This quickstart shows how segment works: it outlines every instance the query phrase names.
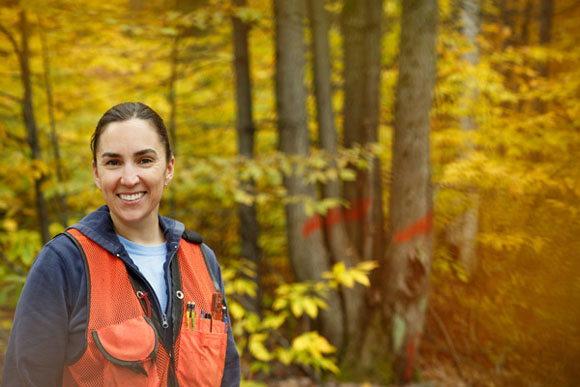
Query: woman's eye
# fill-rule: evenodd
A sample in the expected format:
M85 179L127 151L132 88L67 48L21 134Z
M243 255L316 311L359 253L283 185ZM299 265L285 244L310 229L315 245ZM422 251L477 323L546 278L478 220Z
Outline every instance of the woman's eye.
M150 158L144 158L140 160L140 163L143 164L148 164L153 162L154 161Z
M120 162L117 160L109 160L105 162L105 165L108 166L116 166L120 165Z

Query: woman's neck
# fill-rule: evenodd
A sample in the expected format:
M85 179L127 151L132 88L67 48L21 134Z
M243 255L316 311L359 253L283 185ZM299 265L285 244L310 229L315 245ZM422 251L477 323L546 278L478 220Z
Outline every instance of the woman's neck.
M116 220L112 217L114 228L116 233L129 241L143 245L150 246L154 246L162 244L165 240L165 236L159 224L158 217L146 220L136 223L124 223Z

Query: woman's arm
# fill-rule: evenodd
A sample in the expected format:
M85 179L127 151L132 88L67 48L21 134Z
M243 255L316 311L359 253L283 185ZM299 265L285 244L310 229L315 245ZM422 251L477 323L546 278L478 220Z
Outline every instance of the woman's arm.
M48 243L40 252L29 273L18 303L8 346L2 380L2 386L62 386L62 371L66 362L71 362L82 354L84 333L86 329L86 283L83 263L75 246L64 236L59 236Z

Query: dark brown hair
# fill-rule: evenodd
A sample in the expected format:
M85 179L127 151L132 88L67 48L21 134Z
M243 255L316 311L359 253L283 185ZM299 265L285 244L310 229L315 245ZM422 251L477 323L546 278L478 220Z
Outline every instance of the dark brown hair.
M172 154L170 143L167 130L163 120L155 111L148 106L140 102L126 102L114 106L107 111L100 119L92 136L90 145L93 157L93 160L96 164L96 152L99 140L103 132L110 123L117 122L127 121L134 118L141 119L149 122L157 132L161 141L165 147L167 163L171 160Z

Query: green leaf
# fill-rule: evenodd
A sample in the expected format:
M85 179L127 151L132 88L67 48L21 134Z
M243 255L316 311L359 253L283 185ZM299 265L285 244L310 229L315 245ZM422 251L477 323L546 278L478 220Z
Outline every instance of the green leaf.
M340 172L340 176L343 181L352 181L356 180L356 173L354 170L347 168L346 169L342 169Z

